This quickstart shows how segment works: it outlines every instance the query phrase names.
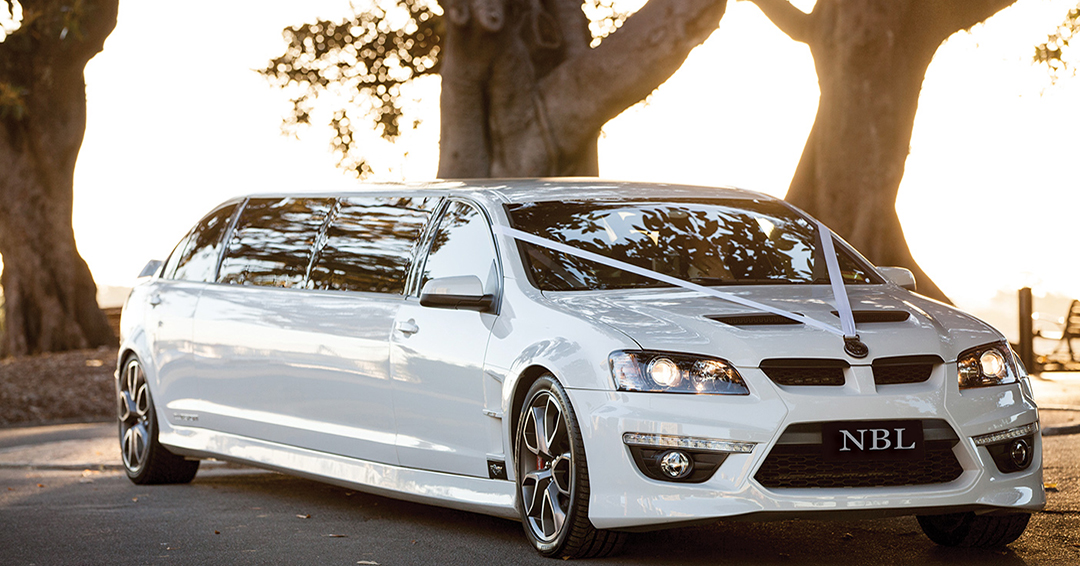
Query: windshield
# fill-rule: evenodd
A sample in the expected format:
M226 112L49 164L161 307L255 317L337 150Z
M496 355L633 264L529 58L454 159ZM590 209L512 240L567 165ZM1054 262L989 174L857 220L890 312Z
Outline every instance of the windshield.
M827 270L813 222L780 203L757 200L712 200L697 202L585 202L565 201L529 203L506 206L514 228L548 239L674 277L704 285L798 284L828 284ZM534 283L543 291L609 289L668 286L655 280L523 242L519 245ZM870 268L837 245L839 264L845 283L881 283Z

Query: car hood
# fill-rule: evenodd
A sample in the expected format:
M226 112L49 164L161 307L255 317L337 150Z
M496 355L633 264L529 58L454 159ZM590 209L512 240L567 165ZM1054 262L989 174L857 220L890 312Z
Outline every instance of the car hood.
M610 326L626 334L644 349L674 351L716 356L742 367L757 367L761 360L779 358L808 358L843 359L853 365L869 364L876 358L915 355L936 355L948 362L954 361L960 352L971 347L1004 339L1000 333L985 323L956 309L891 285L858 285L847 288L859 336L869 349L868 357L857 359L845 354L843 337L751 309L738 304L676 288L558 292L544 292L545 297L581 317ZM841 324L829 285L771 285L765 286L718 288L725 292L814 319L839 328Z

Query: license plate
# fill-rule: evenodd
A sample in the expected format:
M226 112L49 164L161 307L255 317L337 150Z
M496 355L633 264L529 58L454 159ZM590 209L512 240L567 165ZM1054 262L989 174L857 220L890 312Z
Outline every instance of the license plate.
M860 421L825 423L822 429L824 454L827 459L845 461L886 460L918 460L924 455L925 449L922 422L915 420L910 421Z

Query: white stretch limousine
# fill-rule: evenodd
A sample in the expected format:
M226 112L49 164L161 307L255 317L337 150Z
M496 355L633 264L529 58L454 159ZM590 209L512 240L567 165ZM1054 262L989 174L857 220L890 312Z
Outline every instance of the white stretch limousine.
M152 262L130 295L123 313L117 383L122 456L129 477L138 484L192 481L202 457L241 462L395 497L519 519L539 553L560 558L611 554L629 532L725 518L759 519L915 515L929 539L944 545L998 546L1020 537L1032 512L1044 506L1038 415L1026 374L1001 333L965 313L915 294L910 271L875 267L817 221L774 197L731 189L554 179L434 183L341 194L263 194L230 200L212 211L183 238L163 264Z

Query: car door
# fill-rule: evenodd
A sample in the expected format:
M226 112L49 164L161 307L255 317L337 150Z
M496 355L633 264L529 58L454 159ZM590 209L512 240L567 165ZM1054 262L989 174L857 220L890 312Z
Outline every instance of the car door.
M207 385L207 406L216 429L251 438L384 463L396 463L389 365L389 333L403 294L413 247L431 211L402 205L401 199L375 198L352 199L292 199L275 203L255 201L264 211L242 215L221 270L221 284L208 288L200 302L196 329L200 367Z
M489 429L493 420L484 414L483 362L496 313L423 307L416 296L410 296L398 310L391 339L391 374L393 378L395 417L399 463L404 466L460 474L487 477L487 454L502 450L493 444ZM429 238L427 255L416 288L431 279L451 276L474 275L484 283L485 291L498 297L501 280L494 241L487 218L479 208L466 202L452 200L446 206Z
M146 293L147 311L145 328L150 359L146 361L152 366L157 380L155 391L159 404L164 407L198 398L200 394L194 370L192 353L193 319L198 301L203 290L214 277L224 234L238 205L234 202L219 207L202 219L175 248L167 261L159 277L150 282ZM165 416L172 419L172 412L168 411Z

